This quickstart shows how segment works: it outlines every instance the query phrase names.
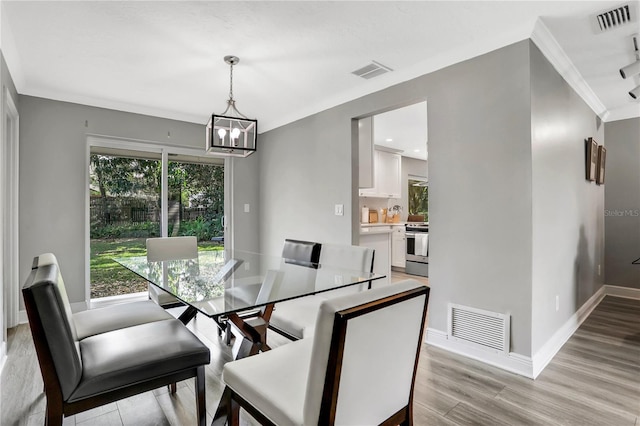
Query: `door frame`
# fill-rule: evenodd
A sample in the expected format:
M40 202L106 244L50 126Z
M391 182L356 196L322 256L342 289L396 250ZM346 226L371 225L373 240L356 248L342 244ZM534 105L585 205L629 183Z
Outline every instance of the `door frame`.
M3 346L6 341L6 330L19 324L19 320L19 173L19 113L12 95L8 88L3 87L3 112L2 123L3 157L0 162L3 166L0 188L2 192L2 210L0 222L2 227L2 247L0 247L2 263L3 295L4 310L3 321Z
M231 200L233 183L230 171L232 164L232 158L208 154L202 149L169 145L153 141L140 140L94 134L87 134L85 160L85 181L87 185L85 197L85 300L87 308L91 309L90 284L90 209L89 172L91 148L96 147L137 151L145 153L160 154L163 168L163 175L161 185L161 199L167 199L168 191L167 174L169 154L174 154L198 157L212 157L224 159L224 233L225 249L232 249L233 237L232 221L226 220L233 215L233 204ZM162 203L161 214L161 236L167 236L168 230L168 203Z

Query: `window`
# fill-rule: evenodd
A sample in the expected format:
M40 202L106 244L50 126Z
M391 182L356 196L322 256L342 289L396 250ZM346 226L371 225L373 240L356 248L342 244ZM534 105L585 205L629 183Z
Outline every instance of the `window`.
M410 215L424 215L426 221L428 221L428 181L425 177L409 176L408 183L408 207Z

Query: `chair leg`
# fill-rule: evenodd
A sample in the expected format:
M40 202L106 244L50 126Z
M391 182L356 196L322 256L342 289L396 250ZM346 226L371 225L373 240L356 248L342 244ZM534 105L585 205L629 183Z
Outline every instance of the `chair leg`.
M230 321L227 321L225 329L225 342L227 346L230 346L231 344L232 334L233 336L231 328L232 326Z
M172 383L168 385L169 389L169 391L171 394L175 394L177 391L177 385L176 383Z
M198 421L198 426L205 426L206 422L206 411L205 378L205 366L201 366L197 368L197 373L195 383L196 402Z
M225 386L218 406L215 413L212 421L211 426L227 426L227 422L230 400L231 402L231 390L229 387Z
M46 409L46 413L45 426L62 426L63 416L62 404L56 401L51 401L47 397Z
M227 425L230 426L239 426L239 422L240 406L234 399L231 392L229 394L229 398L227 408L228 406L228 410Z

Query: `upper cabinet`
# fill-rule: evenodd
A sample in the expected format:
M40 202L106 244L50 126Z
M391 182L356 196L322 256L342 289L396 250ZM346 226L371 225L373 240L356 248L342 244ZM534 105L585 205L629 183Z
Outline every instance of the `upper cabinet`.
M373 188L374 184L374 164L373 129L373 117L366 117L358 121L359 155L359 188Z
M379 150L374 150L374 160L373 164L374 176L374 184L372 188L360 188L359 193L360 196L368 197L391 198L401 198L401 155Z

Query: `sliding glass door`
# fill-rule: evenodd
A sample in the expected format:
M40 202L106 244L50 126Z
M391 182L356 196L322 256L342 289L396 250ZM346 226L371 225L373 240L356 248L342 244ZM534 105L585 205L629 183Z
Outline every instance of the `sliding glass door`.
M216 250L224 248L223 216L224 212L224 168L222 160L181 155L163 155L159 153L91 147L89 172L90 294L91 299L146 292L148 283L129 272L113 261L113 257L146 255L146 239L151 237L192 235L198 237L199 250ZM163 191L163 182L166 178L167 189ZM167 164L163 168L163 156Z

